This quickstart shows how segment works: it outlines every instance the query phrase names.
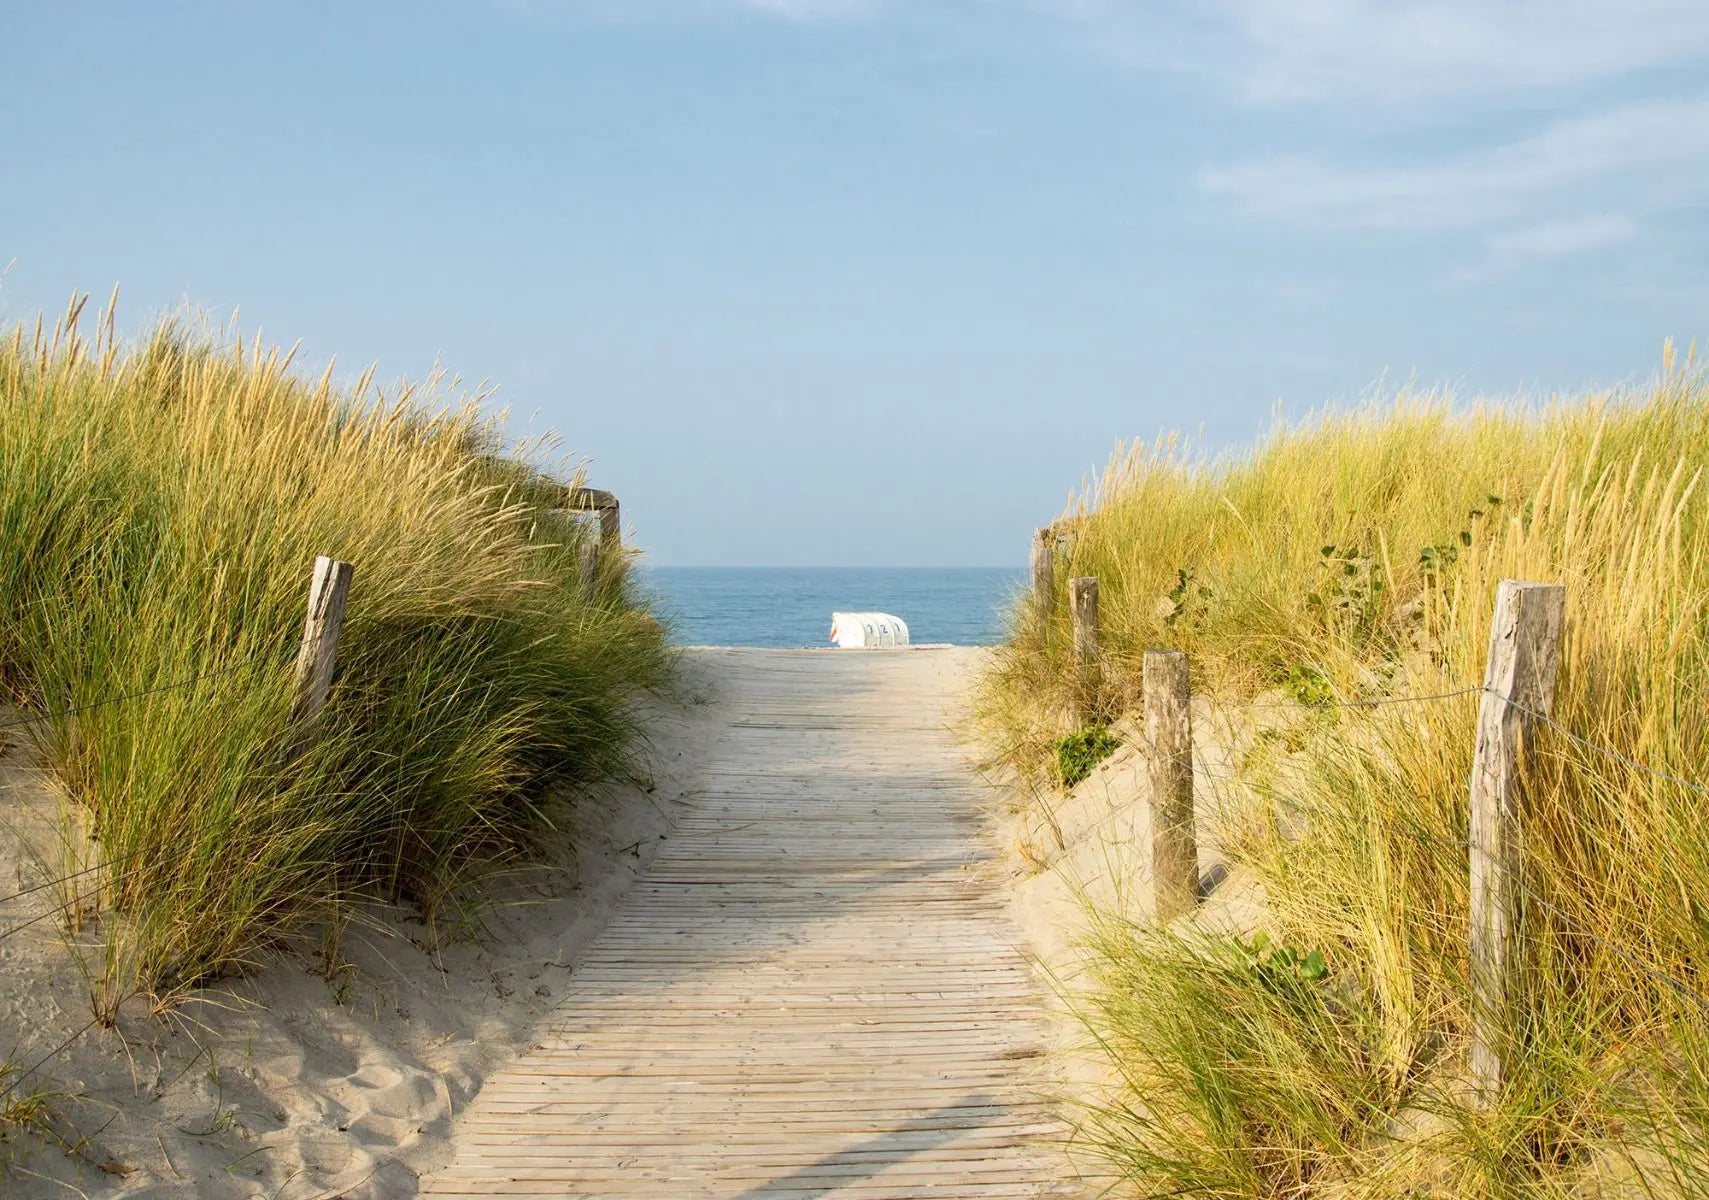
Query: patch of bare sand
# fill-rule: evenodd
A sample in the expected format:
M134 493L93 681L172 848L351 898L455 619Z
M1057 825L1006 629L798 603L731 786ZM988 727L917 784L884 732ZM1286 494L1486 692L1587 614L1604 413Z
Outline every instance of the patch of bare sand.
M1004 783L1006 801L995 815L994 833L1007 845L1012 872L1009 890L1011 915L1048 990L1053 1021L1052 1090L1059 1109L1071 1123L1089 1106L1120 1093L1120 1080L1105 1051L1094 1042L1077 1013L1083 1010L1096 958L1086 945L1093 918L1147 923L1153 920L1150 793L1138 713L1114 727L1124 743L1066 795L1050 787L1030 788L1011 778ZM1193 708L1195 823L1202 901L1195 911L1178 919L1199 928L1249 934L1263 925L1263 891L1248 869L1230 861L1221 836L1234 796L1234 761L1248 748L1261 725L1245 717L1232 720L1198 697ZM1074 1166L1090 1184L1109 1185L1108 1165L1081 1150L1078 1137L1067 1147Z
M30 1133L11 1139L0 1194L25 1200L41 1197L391 1198L416 1195L418 1175L447 1162L452 1121L489 1075L526 1045L576 967L577 958L694 797L703 752L715 732L708 675L690 654L683 663L685 700L653 704L648 777L576 801L576 827L565 830L561 863L505 880L476 928L431 933L412 912L373 909L351 922L331 963L309 946L278 958L252 976L206 992L165 1018L127 1013L117 1030L85 1029L92 1015L86 985L61 940L60 922L51 915L0 941L0 1055L24 1066L46 1059L23 1087L45 1086L66 1094L58 1127L71 1151ZM18 747L0 759L0 896L10 896L54 873L65 818L48 779ZM53 911L52 890L0 902L0 932Z
M1148 921L1152 918L1150 792L1136 713L1114 727L1124 743L1065 795L1049 788L1025 789L1011 781L998 832L1012 848L1015 876L1012 892L1015 916L1036 955L1058 980L1076 979L1083 965L1081 947L1091 911L1128 920ZM1200 696L1193 703L1195 827L1203 903L1185 920L1207 928L1246 930L1261 918L1261 900L1248 873L1230 860L1222 844L1236 772L1232 764L1251 741L1256 726L1248 720L1234 725Z

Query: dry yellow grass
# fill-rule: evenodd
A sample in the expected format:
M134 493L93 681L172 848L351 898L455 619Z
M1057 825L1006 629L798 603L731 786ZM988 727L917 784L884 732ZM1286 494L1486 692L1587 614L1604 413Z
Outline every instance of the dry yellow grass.
M1224 1196L1700 1195L1709 1184L1709 836L1704 704L1709 700L1709 566L1703 468L1709 465L1709 395L1697 373L1670 363L1660 383L1646 393L1457 412L1439 398L1410 398L1277 431L1248 457L1216 464L1185 461L1170 442L1124 453L1067 517L1075 536L1066 572L1100 576L1110 668L1101 700L1113 712L1136 701L1139 653L1159 644L1189 651L1199 687L1233 706L1259 693L1304 701L1288 736L1261 741L1247 757L1224 839L1263 881L1278 942L1325 953L1329 975L1305 981L1230 941L1103 922L1095 940L1104 972L1091 1019L1124 1073L1125 1091L1088 1121L1135 1189ZM1321 700L1440 695L1480 684L1496 585L1504 577L1566 583L1569 613L1554 717L1585 742L1548 730L1527 783L1525 935L1512 1080L1491 1112L1478 1110L1466 1093L1467 796L1476 695L1367 709L1330 707ZM981 695L981 719L991 743L1018 766L1040 773L1071 685L1065 626L1045 627L1024 607Z

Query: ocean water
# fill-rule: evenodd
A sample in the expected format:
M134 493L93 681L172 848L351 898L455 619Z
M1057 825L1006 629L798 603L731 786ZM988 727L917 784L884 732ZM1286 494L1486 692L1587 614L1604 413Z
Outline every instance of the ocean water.
M991 644L1002 637L1002 612L1023 584L1025 571L1006 568L784 568L642 567L640 577L679 644L796 648L828 646L832 611L875 610L892 613L908 623L911 643Z

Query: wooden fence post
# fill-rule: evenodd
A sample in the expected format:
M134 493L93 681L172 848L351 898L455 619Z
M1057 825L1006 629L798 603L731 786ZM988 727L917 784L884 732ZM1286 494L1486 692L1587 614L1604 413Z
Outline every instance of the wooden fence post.
M303 637L295 668L295 690L292 714L293 722L300 727L312 722L324 708L331 685L339 637L344 617L348 591L354 569L353 564L317 555L312 574Z
M1151 852L1156 919L1166 922L1190 910L1196 905L1199 879L1194 823L1192 749L1189 669L1186 655L1180 651L1149 650L1144 653L1142 677L1145 745L1150 793Z
M1470 1065L1476 1089L1486 1102L1500 1092L1504 1078L1504 1060L1510 1053L1512 963L1519 931L1523 820L1519 782L1535 738L1536 714L1547 716L1551 710L1564 614L1565 586L1506 580L1499 585L1477 726L1476 755L1470 782L1470 972L1473 1023Z
M596 513L599 521L602 545L613 550L621 547L621 513L619 499L611 492L601 489L578 487L566 489L566 507L572 511L591 511Z
M595 539L589 529L583 535L577 547L578 575L584 595L591 598L595 593L597 587L599 570L599 558L602 539Z
M1046 527L1036 531L1031 550L1031 576L1034 605L1041 624L1047 624L1053 614L1055 598L1054 581L1054 568L1056 536L1051 527Z
M1078 714L1083 719L1093 716L1098 689L1100 660L1099 583L1097 577L1074 577L1069 582L1073 627L1073 647L1078 695Z
M621 547L621 527L620 504L615 496L610 496L610 504L599 509L602 543L614 550Z

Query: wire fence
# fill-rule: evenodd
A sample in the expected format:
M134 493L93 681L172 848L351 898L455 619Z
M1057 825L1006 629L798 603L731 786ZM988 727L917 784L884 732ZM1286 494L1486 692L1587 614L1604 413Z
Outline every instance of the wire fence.
M1382 697L1363 699L1329 699L1314 701L1262 702L1241 705L1247 711L1293 711L1304 712L1341 709L1364 710L1448 700L1462 697L1489 695L1496 697L1580 747L1602 755L1628 768L1702 795L1709 796L1709 785L1698 783L1634 759L1618 750L1585 737L1566 727L1549 715L1484 686L1466 685L1442 692L1415 696Z
M62 875L45 879L0 897L0 906L44 892L61 889L86 877L125 867L116 877L104 876L91 888L62 895L43 911L0 929L0 945L13 936L50 919L74 913L99 896L102 888L133 877L148 866L138 860L159 847L145 845L115 858L105 858ZM0 723L0 732L61 721L114 705L194 688L208 681L223 680L221 690L262 671L279 667L267 658L254 658L152 687L120 693L69 707L15 715ZM0 1103L6 1100L43 1067L102 1022L98 1015L69 1035L65 1039L26 1068L12 1073L0 1093Z
M1451 699L1483 693L1486 688L1476 685L1460 687L1444 692L1415 696L1383 697L1355 699L1326 699L1319 701L1264 702L1242 705L1245 709L1262 711L1269 710L1300 711L1344 709L1373 709Z
M1430 694L1313 701L1263 702L1241 706L1252 711L1372 710L1489 696L1496 697L1575 745L1645 775L1698 794L1709 796L1709 786L1650 765L1569 729L1548 714L1520 704L1486 686L1465 685ZM264 659L253 659L159 685L106 697L66 708L19 715L0 722L0 731L68 719L104 707L188 689L212 680L233 679L276 665ZM1521 873L1511 878L1528 900L1551 913L1577 935L1589 939L1709 1014L1709 996L1621 944L1596 933L1541 893ZM1 896L0 905L73 883L79 879L127 864L152 848L144 846L116 859L104 860ZM41 913L0 930L0 942L98 896L100 884L95 888L70 895ZM1445 835L1408 821L1401 831L1418 841L1453 853L1470 855L1474 848L1469 838ZM1264 798L1291 813L1309 818L1346 819L1348 812L1328 809L1299 797L1269 792ZM92 1020L27 1069L13 1076L0 1093L2 1101L28 1078L100 1022ZM1213 783L1250 790L1254 786L1236 775L1214 772L1195 749L1194 771ZM119 875L122 879L142 867L139 863Z
M1439 702L1476 695L1495 697L1578 746L1601 755L1629 769L1697 794L1709 795L1708 787L1638 760L1569 729L1545 713L1519 703L1487 686L1464 686L1437 693L1366 700L1276 703L1253 704L1243 708L1269 710L1365 709ZM1553 901L1532 884L1525 871L1507 877L1523 894L1525 901L1547 911L1578 936L1590 940L1709 1015L1709 995L1633 951L1631 947L1597 933ZM1193 771L1213 784L1256 792L1279 809L1309 819L1344 820L1351 814L1255 785L1235 775L1213 770L1195 745ZM1474 848L1470 838L1446 835L1405 820L1399 830L1419 843L1469 857Z
M253 673L272 665L265 660L251 659L237 664L145 689L119 694L63 709L17 715L0 723L0 732L12 729L62 720L116 704L186 689L206 680L226 677L243 672Z

